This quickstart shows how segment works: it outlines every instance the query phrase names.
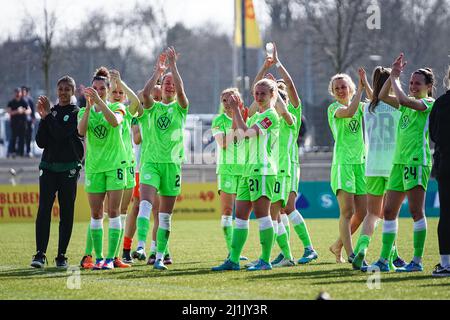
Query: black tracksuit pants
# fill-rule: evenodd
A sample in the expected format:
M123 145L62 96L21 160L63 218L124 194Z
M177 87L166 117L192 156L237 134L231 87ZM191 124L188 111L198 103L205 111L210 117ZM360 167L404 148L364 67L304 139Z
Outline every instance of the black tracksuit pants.
M440 253L442 255L450 255L450 167L450 161L446 161L442 158L439 165L439 173L437 178L438 182L439 193L440 207L440 217L438 227L438 237Z
M60 210L59 238L58 249L58 254L65 254L71 237L74 218L74 210L77 188L77 184L79 176L79 171L74 169L72 172L65 172L57 173L43 169L39 180L40 188L39 207L36 222L36 241L37 251L45 253L49 242L51 218L54 201L57 193Z

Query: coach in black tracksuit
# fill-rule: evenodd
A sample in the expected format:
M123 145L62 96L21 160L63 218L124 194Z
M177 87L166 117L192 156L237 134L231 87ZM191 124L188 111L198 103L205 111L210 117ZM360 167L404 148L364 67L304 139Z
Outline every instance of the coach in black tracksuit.
M450 90L435 101L430 117L430 138L435 142L434 165L434 171L438 182L440 205L440 217L438 229L439 248L442 262L438 265L433 273L433 276L450 276ZM450 89L450 69L449 67L448 84L448 89Z
M79 109L76 105L72 105L70 102L75 90L75 81L67 76L58 81L58 97L59 103L50 109L49 98L41 96L38 101L37 106L41 119L36 137L37 146L44 149L40 165L40 177L39 181L40 191L39 206L36 223L36 242L37 252L33 259L31 266L39 268L43 266L46 259L45 255L49 240L52 207L57 192L60 210L58 254L55 260L57 267L67 267L66 251L71 237L74 217L74 206L81 163L84 153L82 142L77 129L77 116Z

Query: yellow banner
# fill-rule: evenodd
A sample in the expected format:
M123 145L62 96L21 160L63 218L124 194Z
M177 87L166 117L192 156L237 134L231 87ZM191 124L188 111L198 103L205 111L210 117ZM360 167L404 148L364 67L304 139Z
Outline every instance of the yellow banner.
M235 46L242 46L242 1L245 1L245 14L246 36L246 47L251 48L262 48L262 42L259 28L257 23L256 18L253 2L253 0L235 0L235 20L236 18L235 27Z
M175 217L182 219L192 219L215 218L220 219L220 202L217 191L217 185L214 183L190 184L186 183L182 185L182 193L178 198L174 209ZM12 222L16 223L25 222L35 222L39 204L39 185L19 185L15 186L7 185L0 185L0 223L5 223ZM77 195L75 205L75 213L74 220L78 222L90 221L90 209L86 193L84 189L84 185L79 185L77 189ZM52 221L59 221L59 205L56 197L55 203L52 210ZM129 210L132 209L130 204Z

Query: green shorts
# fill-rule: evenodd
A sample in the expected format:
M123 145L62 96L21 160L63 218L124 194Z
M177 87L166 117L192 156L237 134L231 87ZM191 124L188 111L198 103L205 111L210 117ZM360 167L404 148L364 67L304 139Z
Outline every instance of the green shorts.
M181 164L167 163L142 163L140 169L140 184L150 185L156 188L161 196L176 196L180 195L181 191L181 181L182 177L181 172Z
M271 200L274 195L274 189L276 181L276 176L253 176L249 177L241 177L239 184L238 189L236 200L245 201L251 201L253 202L264 196Z
M365 164L357 164L341 165L335 164L337 165L332 165L331 172L331 187L334 194L337 195L338 190L342 190L348 193L359 195L366 195L366 185L365 168Z
M382 176L375 177L371 176L367 176L366 178L367 194L375 196L382 196L386 193L388 184L388 177L380 177Z
M128 167L130 168L126 168L126 173L127 183L125 189L134 189L134 188L136 185L135 176L135 172L134 167Z
M414 165L394 164L389 178L388 185L387 189L392 191L405 192L414 188L417 186L422 186L426 192L431 171L431 167L427 166L418 165Z
M277 179L275 183L274 190L274 195L271 202L274 203L279 202L277 201L282 201L282 207L284 208L287 204L289 197L291 182L291 177L287 176L277 176Z
M296 194L298 194L298 190L300 178L300 165L297 163L291 163L290 185L290 186L289 191L290 192L288 193L293 192Z
M85 174L85 189L87 193L104 193L108 191L113 191L122 190L126 187L127 183L127 178L126 171L128 171L124 168L105 172Z
M231 175L220 175L220 173L217 177L218 181L218 189L219 195L221 191L222 192L229 194L237 194L238 187L241 176Z

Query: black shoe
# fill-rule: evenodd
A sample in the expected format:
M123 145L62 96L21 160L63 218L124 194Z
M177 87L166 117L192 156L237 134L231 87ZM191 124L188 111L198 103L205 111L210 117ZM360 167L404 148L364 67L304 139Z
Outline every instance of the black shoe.
M443 268L441 264L439 264L435 266L435 269L432 274L433 277L449 277L450 275L450 267Z
M133 262L133 260L130 254L130 251L132 250L127 249L123 249L122 260L124 263L128 264L132 264Z
M355 259L355 254L353 253L348 257L348 261L351 265L352 264L354 259Z
M167 253L164 257L163 263L166 265L170 265L173 264L173 261L170 255L168 254Z
M68 262L67 256L66 258L64 254L59 254L55 259L55 263L57 268L67 268L68 266L67 260Z
M33 257L32 264L31 262L31 267L38 268L44 268L45 263L47 263L48 265L47 259L44 253L43 253L39 251Z

